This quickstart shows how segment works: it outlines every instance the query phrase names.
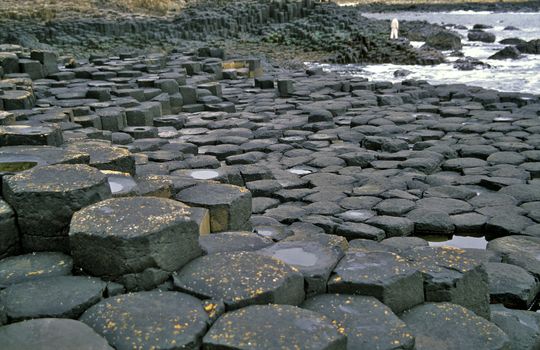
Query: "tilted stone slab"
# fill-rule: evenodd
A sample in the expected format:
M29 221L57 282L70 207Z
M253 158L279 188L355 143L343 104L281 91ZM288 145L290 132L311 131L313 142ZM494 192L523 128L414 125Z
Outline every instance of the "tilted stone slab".
M342 329L347 338L347 349L370 350L374 349L385 350L393 350L397 349L410 350L414 348L414 337L406 325L385 305L373 297L353 295L331 294L322 294L306 300L300 307L320 313L331 319L333 324Z
M97 170L86 165L79 165L63 164L49 166L37 167L4 179L3 184L3 194L6 200L14 209L17 215L21 236L22 247L27 251L69 251L68 235L69 225L73 213L88 205L98 202L111 196L111 192L105 176Z
M200 349L201 339L206 331L209 319L201 301L189 295L176 292L141 292L108 298L90 308L79 319L105 338L116 350L139 349Z
M154 269L164 271L164 280L173 271L178 269L202 253L198 243L199 227L192 218L188 207L181 203L172 200L154 197L131 197L129 198L114 198L97 203L76 213L72 219L69 233L71 250L75 265L95 276L99 276L113 280L129 274L139 274L148 269Z
M493 240L488 243L487 249L502 255L502 262L520 266L532 274L538 279L540 279L540 237L520 236L508 236Z
M4 288L10 285L49 277L70 275L73 267L73 263L71 257L62 253L50 252L37 253L15 256L0 260L0 288Z
M304 278L298 270L276 259L251 252L224 252L201 257L188 264L174 276L174 285L176 289L192 294L201 298L211 298L217 300L223 300L228 309L236 309L247 305L272 303L297 305L304 300Z
M422 277L421 273L400 256L389 252L367 252L354 249L350 249L336 267L328 283L328 293L358 294L375 297L388 306L396 313L401 312L423 302L424 296Z
M6 125L4 126L0 126L0 147L8 146L31 145L41 145L58 146L62 145L64 141L61 129L57 127L49 126L12 125Z
M97 278L93 278L80 276L56 276L12 285L8 287L0 292L0 299L5 306L8 319L12 321L18 321L26 319L47 317L70 318L77 318L89 307L99 301L102 297L106 287L106 283Z
M507 350L511 349L509 339L505 333L494 324L476 315L464 307L446 302L440 303L427 303L416 307L404 313L401 317L412 331L415 336L415 349L420 350L431 350L436 349L459 350L467 349L484 350Z
M416 268L422 272L424 283L424 292L426 301L437 302L448 301L466 307L482 317L489 319L489 302L488 277L481 258L474 254L474 252L452 247L445 246L443 247L416 247L402 251L401 255L406 259Z
M44 318L15 323L0 328L0 343L5 350L33 350L37 349L44 350L72 349L87 350L113 350L106 340L93 331L90 327L79 321L68 319Z
M344 254L314 241L300 241L282 241L261 250L258 253L278 259L296 268L304 275L305 281L305 289L307 296L311 295L324 293L327 288L327 282L332 271Z
M242 230L246 225L251 215L252 207L252 198L251 194L247 189L233 185L219 184L200 184L181 191L175 198L191 206L208 208L210 211L210 223L212 232L216 232Z
M327 317L315 312L288 305L255 305L227 313L216 322L205 336L203 340L205 350L232 349L238 350L259 349L275 350L282 349L343 350L347 348L347 339L331 322Z

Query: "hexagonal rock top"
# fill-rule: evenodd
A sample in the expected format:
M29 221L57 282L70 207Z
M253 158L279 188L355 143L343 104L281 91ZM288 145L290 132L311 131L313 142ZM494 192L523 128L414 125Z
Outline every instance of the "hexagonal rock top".
M442 303L427 303L416 307L404 313L401 317L404 322L411 328L416 337L416 343L415 348L418 350L431 350L435 349L456 350L470 349L479 350L506 350L510 349L509 337L494 324L476 315L472 312L459 305L444 302Z
M90 157L89 165L101 170L108 170L128 173L134 176L135 172L135 160L132 154L127 150L119 147L115 147L103 142L91 141L83 141L85 142L70 143L67 149L72 151L88 153Z
M481 316L489 319L489 297L488 276L482 261L474 252L452 247L414 247L414 248L402 251L401 255L410 262L412 266L421 271L424 279L425 300L435 302L446 301L461 305Z
M393 350L397 349L410 350L414 348L414 337L406 325L385 305L373 297L356 295L322 294L306 300L300 307L323 314L332 320L335 325L343 329L347 337L348 349L369 350L373 349L386 350Z
M61 253L49 252L44 252L15 256L0 260L0 289L13 284L21 283L43 278L58 276L62 276L71 274L73 263L71 257Z
M518 236L508 236L493 240L488 243L487 249L503 255L503 262L519 266L523 268L532 274L538 279L540 279L540 237Z
M248 189L232 185L220 184L200 184L181 191L177 196L176 199L192 206L203 207L210 210L210 215L211 231L214 232L241 230L245 228L251 215L252 207L252 196Z
M229 310L252 304L264 304L269 303L298 305L304 300L304 280L303 275L293 268L279 260L269 257L249 252L224 252L201 257L188 264L174 276L174 284L175 288L202 298L210 298L223 301Z
M116 350L147 349L199 349L202 337L206 331L209 319L201 301L189 295L176 292L138 292L140 293L127 294L106 299L90 308L79 319L105 338Z
M187 262L202 254L198 243L199 231L198 225L192 218L188 207L181 203L172 200L154 197L131 197L109 199L85 208L74 215L71 223L69 235L72 254L75 264L93 275L115 280L124 275L142 273L150 268L163 271L166 280L168 273L183 267Z
M269 350L290 349L332 350L347 349L347 338L333 325L327 317L315 312L288 305L255 305L227 313L216 322L205 336L203 340L205 350L232 349L244 350L253 349L264 349Z
M17 125L12 125L10 126L0 126L0 147L5 146L32 145L40 145L59 146L64 143L61 129L59 127L43 126Z
M33 350L37 349L44 350L74 349L83 350L114 350L109 345L106 340L93 331L90 327L79 321L68 319L44 318L25 321L8 325L0 328L0 343L5 350Z
M4 179L3 192L5 199L13 208L17 214L23 248L28 251L49 251L53 250L67 252L69 248L68 235L68 227L73 213L84 207L111 197L111 192L105 175L93 168L86 165L70 164L57 165L38 167L25 171Z
M388 306L396 313L401 312L423 302L424 298L423 282L421 273L410 265L405 259L393 253L385 252L365 252L358 250L350 249L336 267L328 283L328 293L358 294L375 297Z
M46 317L73 318L77 318L85 310L100 300L102 297L106 287L106 283L97 278L93 278L80 276L57 276L28 282L15 284L8 287L0 292L0 299L5 306L8 319L12 321L17 321L26 319Z

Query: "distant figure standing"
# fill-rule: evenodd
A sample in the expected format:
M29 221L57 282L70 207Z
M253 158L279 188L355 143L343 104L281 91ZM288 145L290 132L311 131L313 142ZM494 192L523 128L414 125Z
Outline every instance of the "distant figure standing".
M398 39L399 23L397 19L398 18L394 18L391 23L391 31L390 38L393 39Z

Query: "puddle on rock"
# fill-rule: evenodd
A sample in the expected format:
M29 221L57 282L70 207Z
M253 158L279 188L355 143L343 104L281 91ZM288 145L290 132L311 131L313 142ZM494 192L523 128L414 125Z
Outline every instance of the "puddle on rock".
M312 171L310 170L298 168L290 168L292 169L288 169L288 172L298 175L307 175L312 173Z
M195 170L189 173L189 176L195 179L203 180L214 179L220 176L219 172L218 172L214 170L202 170L198 169L200 170Z
M0 162L0 173L6 172L11 173L23 171L28 170L34 167L39 164L36 162L28 162L20 161L18 162Z
M281 260L288 264L293 265L302 266L306 266L306 267L315 265L318 259L316 255L305 251L301 248L288 248L284 249L278 250L274 252L273 257Z
M465 249L467 248L480 249L485 250L487 246L487 241L484 236L461 236L455 235L451 236L441 235L424 235L426 236L419 236L429 242L429 246L433 247L448 246Z
M112 193L114 195L128 193L135 188L137 184L130 175L109 175L107 179Z

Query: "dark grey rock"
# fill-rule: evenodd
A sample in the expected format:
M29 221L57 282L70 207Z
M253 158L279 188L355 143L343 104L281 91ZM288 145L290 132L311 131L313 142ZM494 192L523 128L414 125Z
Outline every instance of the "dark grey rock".
M73 267L72 257L60 253L46 252L15 256L0 260L0 288L4 288L13 284L22 283L49 277L70 275Z
M47 350L66 349L71 348L83 350L112 350L107 341L96 333L89 327L83 323L75 320L67 319L45 318L41 319L30 320L12 324L0 328L0 341L4 350L32 350L36 349Z
M247 251L255 251L266 247L272 244L272 240L261 236L256 233L244 231L233 232L224 232L212 234L201 235L199 238L199 243L202 249L205 254L212 254L220 252Z
M96 278L77 276L56 276L22 283L14 284L8 287L0 292L0 299L5 306L8 320L17 321L34 318L44 318L48 317L63 318L77 318L89 307L101 300L106 287L106 283Z
M515 235L500 238L490 241L487 246L487 249L496 253L502 255L502 262L519 266L526 270L537 278L540 278L540 266L538 263L538 258L540 255L540 238L528 236L519 236Z
M172 349L176 348L195 349L200 348L202 338L208 327L209 317L205 310L201 301L189 295L176 292L140 292L113 297L106 299L90 308L81 316L80 320L92 328L106 339L116 350L130 349L137 347L147 349L153 348L160 349Z
M526 309L530 306L540 289L540 283L530 274L524 269L518 266L502 263L487 263L485 266L488 274L490 298L492 303L501 303L510 308Z
M324 294L306 300L300 307L323 314L335 322L336 326L343 329L343 333L347 336L347 349L367 350L376 349L384 350L397 349L409 350L414 348L414 337L404 323L385 305L373 297L352 295Z
M69 225L73 213L88 205L110 197L111 192L105 176L97 170L86 165L55 165L34 168L28 171L4 179L3 192L5 199L14 209L17 215L21 236L21 242L24 249L28 251L44 251L57 250L65 252L69 251L68 233Z
M166 199L154 197L112 198L85 208L74 215L69 232L71 250L75 265L94 275L114 280L124 275L143 273L148 269L158 269L169 273L180 268L202 253L198 242L199 228L188 207L181 203Z
M194 260L174 275L174 285L176 289L203 298L210 298L223 301L229 310L243 307L247 305L272 303L297 305L304 300L304 279L297 269L293 268L279 260L251 252L225 252L204 256Z
M356 294L372 296L378 299L397 313L401 312L423 302L424 296L422 277L420 272L398 255L386 252L366 252L351 249L337 265L328 283L328 292L333 293Z
M522 350L540 348L540 314L530 311L514 310L508 309L501 305L492 305L491 308L492 318L492 322L498 326L501 330L505 332L510 339L511 349Z
M19 248L19 230L17 226L16 221L15 214L12 208L4 201L0 198L0 259L4 258L8 256L13 255L18 252Z
M401 318L412 331L416 338L415 347L418 350L428 350L442 348L450 350L475 349L482 350L510 350L510 342L507 336L502 330L492 323L478 316L461 306L445 302L441 303L427 303L416 307L404 313Z
M327 317L315 312L288 305L256 305L227 313L219 319L210 329L203 339L204 348L209 350L226 349L244 350L256 348L272 350L287 348L300 348L318 350L345 350L347 346L347 338L331 322Z

